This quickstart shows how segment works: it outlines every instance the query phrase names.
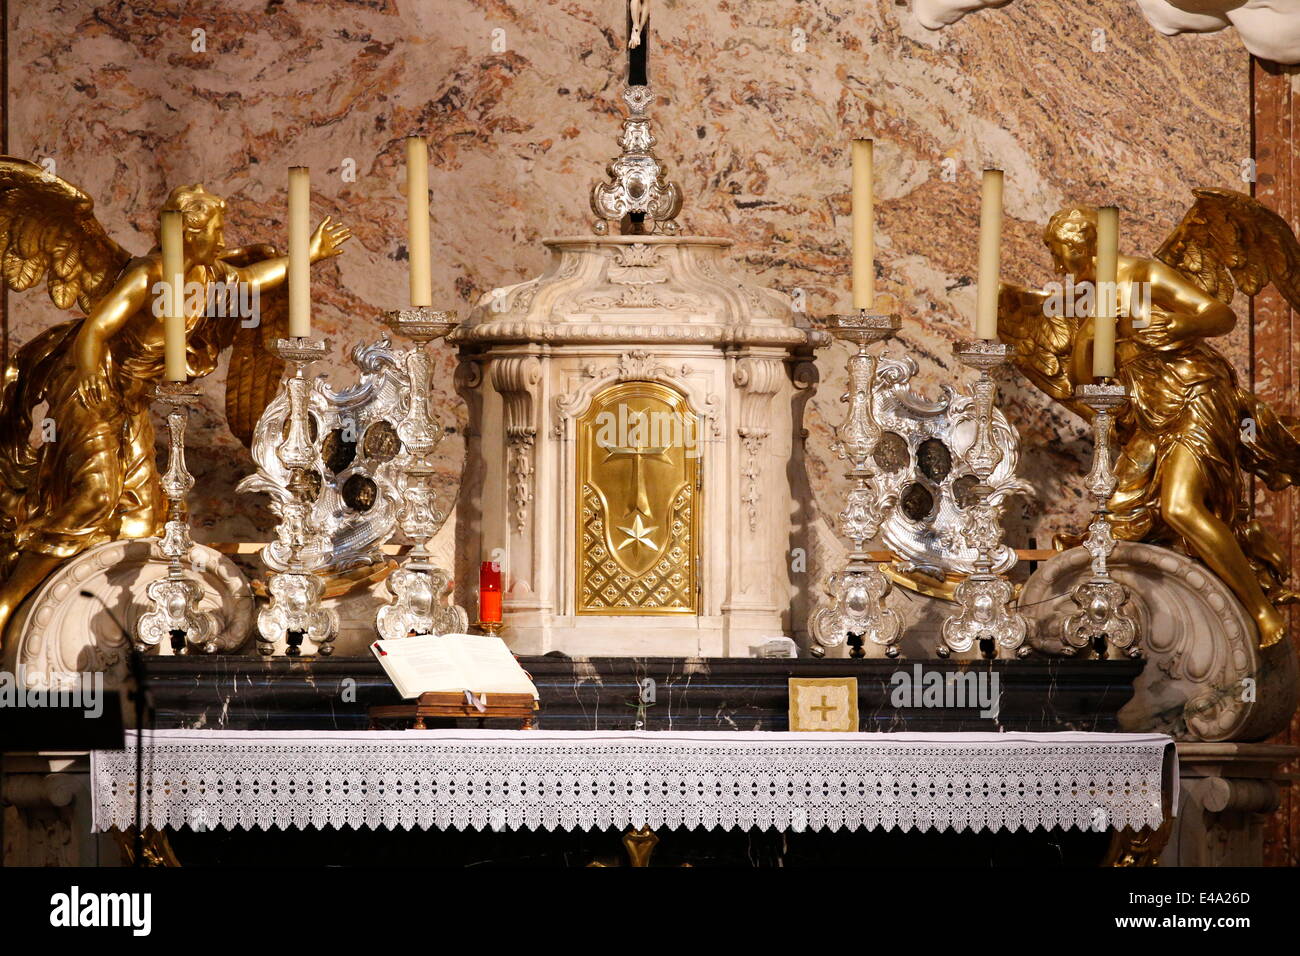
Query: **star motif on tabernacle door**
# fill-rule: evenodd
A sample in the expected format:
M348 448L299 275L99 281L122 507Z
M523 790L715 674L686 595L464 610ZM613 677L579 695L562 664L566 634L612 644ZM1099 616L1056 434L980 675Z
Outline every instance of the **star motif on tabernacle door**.
M618 550L622 550L630 545L635 544L657 551L659 547L650 537L651 533L657 530L657 526L645 527L640 514L637 513L630 527L619 526L619 530L625 532L629 537L618 545Z

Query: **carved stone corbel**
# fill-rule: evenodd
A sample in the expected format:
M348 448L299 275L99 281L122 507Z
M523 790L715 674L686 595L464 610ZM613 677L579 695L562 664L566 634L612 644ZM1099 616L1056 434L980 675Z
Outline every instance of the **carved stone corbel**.
M481 420L482 408L482 397L479 389L483 378L483 372L480 361L469 358L462 357L458 363L453 375L453 388L470 410L470 422L463 427L462 434L466 441L477 435L473 423Z
M777 360L745 356L737 361L732 380L741 393L740 411L737 432L745 451L745 459L741 469L742 482L741 499L747 510L748 526L751 532L756 531L758 523L758 508L761 498L759 456L770 433L771 401L784 379L783 364Z
M534 355L499 357L492 362L490 375L493 387L502 398L508 461L507 470L512 524L516 533L522 533L527 524L529 505L533 498L534 450L537 428L535 416L537 404L535 400L542 374L541 361Z

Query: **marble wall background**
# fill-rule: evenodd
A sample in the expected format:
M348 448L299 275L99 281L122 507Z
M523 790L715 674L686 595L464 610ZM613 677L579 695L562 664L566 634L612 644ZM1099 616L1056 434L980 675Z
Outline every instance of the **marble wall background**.
M335 383L351 345L380 335L379 316L406 301L402 137L414 130L428 135L434 164L435 300L462 308L480 292L534 275L543 263L542 237L588 231L587 188L615 151L622 69L622 0L435 0L367 3L222 0L199 11L182 0L144 0L129 4L68 0L9 6L9 149L15 156L55 159L58 173L90 193L109 232L132 251L150 246L158 207L170 187L199 180L231 201L230 241L284 240L286 167L303 163L314 170L314 214L343 218L356 235L344 256L316 270L315 318L333 341ZM1069 199L1124 207L1124 246L1149 253L1178 221L1196 185L1243 187L1240 164L1250 153L1248 55L1227 35L1160 37L1125 0L1039 0L969 18L938 33L922 29L906 6L881 0L658 0L653 7L652 83L660 90L658 152L689 197L682 218L689 232L732 237L738 264L774 288L804 290L811 313L847 308L848 138L872 133L878 141L880 288L895 299L927 388L954 379L951 344L972 326L978 169L989 162L1008 172L1005 275L1015 281L1043 281L1049 264L1037 234L1050 212ZM1079 481L1088 448L1081 426L1019 380L1004 390L1006 412L1023 433L1025 474L1040 492L1038 510L1017 519L1014 544L1045 543L1084 512ZM232 493L252 462L222 424L220 374L206 383L206 403L192 432L190 463L197 475L196 536L205 541L264 540L272 523L265 508ZM827 450L831 425L839 420L845 352L837 345L819 358L824 384L810 408L811 478L826 511L838 510L840 486ZM16 346L59 317L47 298L33 292L9 297L9 338ZM444 422L463 425L466 412L450 387L453 359L443 354L439 410ZM454 489L462 448L453 436L441 449L444 486ZM1227 349L1245 374L1249 333L1239 327ZM194 50L194 30L205 31L206 52Z

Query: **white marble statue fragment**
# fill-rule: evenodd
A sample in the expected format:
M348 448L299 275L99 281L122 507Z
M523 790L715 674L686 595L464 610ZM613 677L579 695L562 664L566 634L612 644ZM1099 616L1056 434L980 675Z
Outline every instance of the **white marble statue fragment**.
M1282 64L1300 64L1300 0L1136 0L1139 9L1155 29L1169 36L1187 33L1211 33L1235 27L1245 48L1253 55ZM912 11L919 22L928 29L936 30L955 23L970 13L987 8L1007 6L1013 0L912 0Z

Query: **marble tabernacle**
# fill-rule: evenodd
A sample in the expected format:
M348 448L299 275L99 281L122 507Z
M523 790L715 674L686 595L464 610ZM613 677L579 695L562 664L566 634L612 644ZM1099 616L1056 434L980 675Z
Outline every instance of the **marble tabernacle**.
M546 240L550 263L538 278L489 291L450 339L461 347L456 384L469 409L466 468L457 508L458 579L472 582L475 561L496 561L503 569L507 643L520 654L743 656L764 639L793 635L791 549L808 547L803 526L812 504L796 448L803 409L816 383L812 353L830 340L795 310L790 296L751 284L728 264L726 239L677 235L673 221L682 199L654 160L646 113L653 96L646 86L629 86L621 155L611 166L612 182L595 184L590 204L600 217L596 235ZM645 226L607 236L607 222L640 208Z

